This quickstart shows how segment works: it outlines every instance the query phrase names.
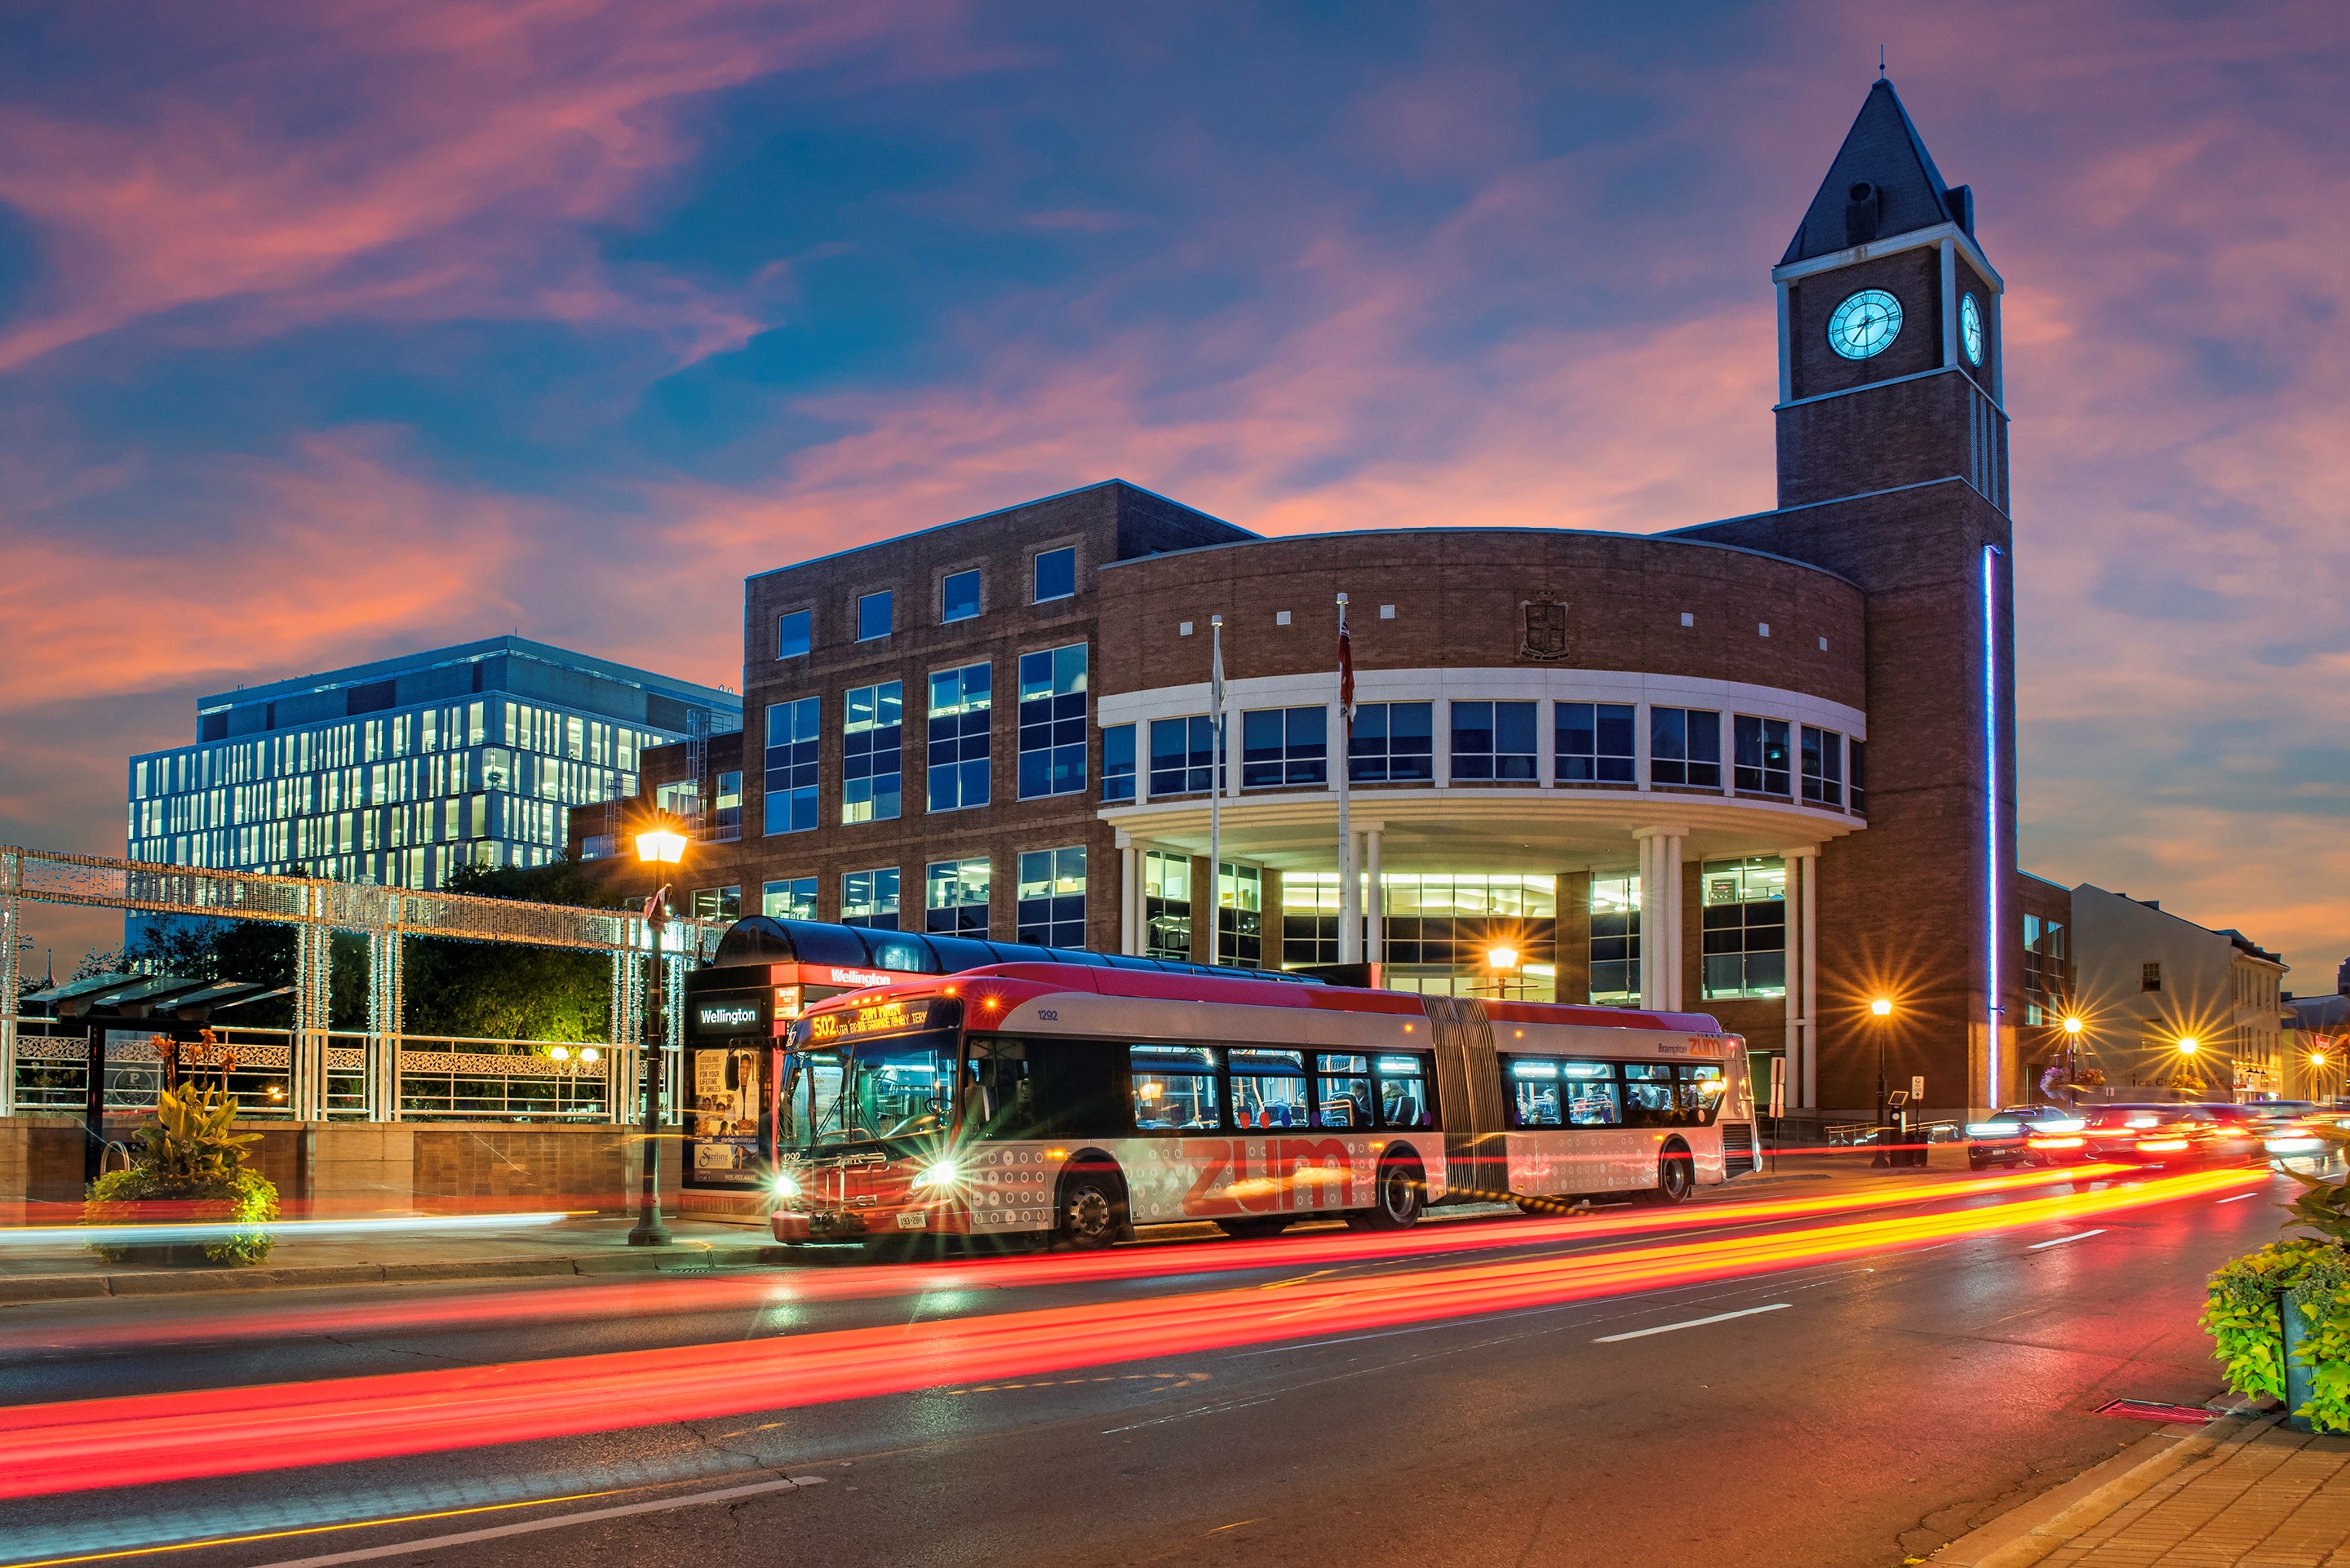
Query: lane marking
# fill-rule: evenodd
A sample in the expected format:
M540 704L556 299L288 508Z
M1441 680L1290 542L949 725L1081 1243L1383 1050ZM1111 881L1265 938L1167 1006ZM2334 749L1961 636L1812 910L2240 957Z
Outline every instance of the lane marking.
M827 1477L799 1476L631 1504L582 1511L550 1518L415 1540L266 1564L262 1568L328 1568L332 1565L419 1553L443 1548L602 1521L719 1502L824 1484Z
M2230 1203L2262 1196L2258 1190L2236 1195L2217 1200L2220 1203Z
M1790 1308L1793 1303L1779 1303L1670 1324L1656 1326L1596 1338L1592 1344L1611 1344L1732 1320Z
M2075 1241L2108 1232L2104 1227L2030 1244L2027 1250L2040 1250Z

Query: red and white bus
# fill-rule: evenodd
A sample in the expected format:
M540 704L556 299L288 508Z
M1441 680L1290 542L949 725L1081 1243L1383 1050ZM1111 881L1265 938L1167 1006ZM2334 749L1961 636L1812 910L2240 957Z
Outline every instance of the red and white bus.
M1430 1203L1513 1199L1531 1212L1586 1195L1628 1193L1668 1203L1754 1168L1753 1111L1742 1040L1706 1017L1045 963L1012 963L868 989L817 1003L794 1023L777 1080L774 1232L782 1241L871 1240L915 1232L1051 1240L1089 1248L1129 1238L1137 1226L1211 1220L1234 1235L1269 1234L1306 1217L1342 1217L1360 1229L1411 1226Z

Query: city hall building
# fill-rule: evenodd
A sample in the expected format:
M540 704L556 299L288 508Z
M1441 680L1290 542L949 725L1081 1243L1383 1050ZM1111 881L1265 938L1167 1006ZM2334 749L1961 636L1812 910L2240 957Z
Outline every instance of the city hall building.
M2025 1095L2062 964L2031 961L2067 920L2061 892L2015 873L2009 492L2000 278L1976 238L1971 192L1942 181L1888 83L1877 82L1778 265L1777 509L1648 535L1437 527L1267 538L1118 480L750 576L745 592L745 723L739 774L699 785L738 801L739 836L698 845L686 882L712 909L1297 970L1359 957L1394 988L1710 1012L1787 1064L1788 1104L1833 1118L1873 1105L1878 1067L1941 1116ZM1359 937L1341 933L1340 771L1361 887ZM1349 726L1339 711L1337 602L1347 598L1357 705ZM1211 691L1220 617L1227 743L1219 753Z

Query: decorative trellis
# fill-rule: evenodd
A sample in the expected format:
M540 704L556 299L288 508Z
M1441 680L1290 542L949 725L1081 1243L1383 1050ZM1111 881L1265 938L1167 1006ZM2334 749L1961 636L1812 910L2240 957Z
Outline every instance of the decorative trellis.
M55 1042L20 1034L18 974L15 957L26 904L50 904L287 924L297 927L293 1029L287 1045L269 1048L286 1052L289 1112L305 1120L329 1115L329 1080L359 1067L365 1075L367 1119L397 1120L401 1113L400 1075L420 1054L403 1050L400 938L414 935L603 952L612 959L611 1056L603 1074L607 1114L627 1120L630 1096L619 1087L636 1083L646 1001L640 966L653 950L650 923L636 914L315 879L152 864L9 846L0 847L0 1116L16 1114L18 1061L50 1061ZM368 970L366 1033L359 1048L328 1044L332 932L363 933ZM667 994L678 999L690 961L712 953L728 922L688 918L667 920L662 945ZM533 1057L501 1054L482 1057L506 1076L531 1076ZM670 1045L682 1044L682 1007L671 1005L666 1022Z

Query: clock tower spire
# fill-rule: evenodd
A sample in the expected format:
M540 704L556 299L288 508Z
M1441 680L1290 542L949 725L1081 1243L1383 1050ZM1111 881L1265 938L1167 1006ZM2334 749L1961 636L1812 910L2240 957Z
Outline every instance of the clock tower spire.
M1956 476L2006 510L2006 448L1999 322L2002 282L1975 239L1972 192L1946 183L1888 78L1875 81L1774 272L1779 327L1778 499L1783 508Z

